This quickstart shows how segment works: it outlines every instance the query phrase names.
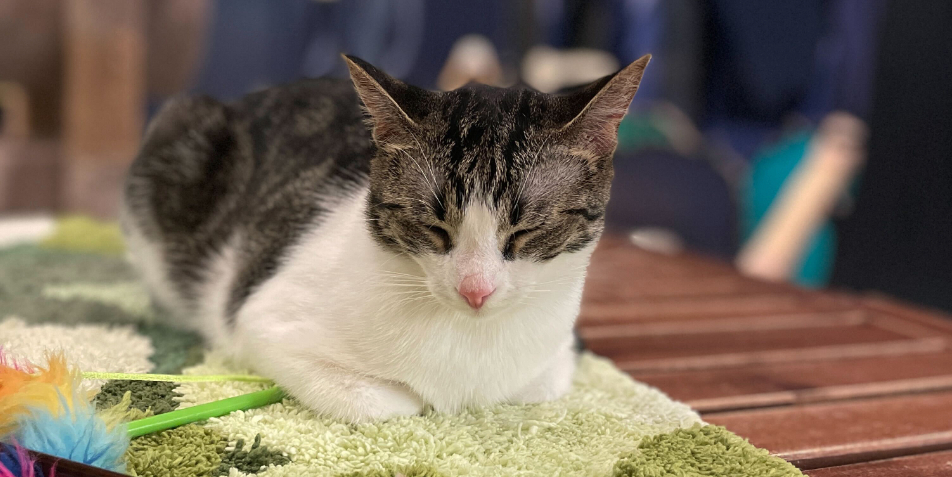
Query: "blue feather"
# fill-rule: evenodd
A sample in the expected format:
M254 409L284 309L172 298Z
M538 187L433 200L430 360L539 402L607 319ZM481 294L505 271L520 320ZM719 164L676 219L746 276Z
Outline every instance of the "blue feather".
M13 437L24 447L52 455L121 473L125 472L124 455L129 445L129 439L125 426L117 426L111 429L96 415L92 406L78 398L74 403L72 411L56 415L45 409L35 408L27 415L18 420L18 427ZM70 410L66 401L61 397L64 409Z

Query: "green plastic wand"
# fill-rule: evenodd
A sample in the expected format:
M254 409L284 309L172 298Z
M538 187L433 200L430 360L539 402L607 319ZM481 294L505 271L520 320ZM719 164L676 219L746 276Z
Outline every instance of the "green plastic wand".
M252 409L281 401L285 394L281 389L276 386L263 390L238 396L165 413L129 422L128 427L129 436L133 438L214 417L225 415L235 411Z

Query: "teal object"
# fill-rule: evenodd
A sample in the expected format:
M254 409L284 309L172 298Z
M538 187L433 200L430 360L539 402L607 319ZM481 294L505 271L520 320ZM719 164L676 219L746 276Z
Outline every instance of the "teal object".
M784 137L781 141L757 155L753 160L751 170L742 192L742 220L744 241L748 240L756 229L779 194L786 181L804 158L813 135L813 131L801 131ZM809 288L817 288L826 286L832 273L836 244L836 232L832 223L827 221L815 234L806 250L801 264L793 279L796 283Z
M618 151L624 152L628 152L641 149L652 148L666 149L670 148L670 144L666 136L656 125L656 119L651 115L647 113L635 113L633 112L625 117L620 123L618 133Z

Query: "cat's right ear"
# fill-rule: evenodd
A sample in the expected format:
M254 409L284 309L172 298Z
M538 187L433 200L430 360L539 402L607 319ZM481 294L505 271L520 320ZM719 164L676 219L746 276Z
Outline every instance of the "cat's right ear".
M433 93L407 84L390 76L365 61L351 55L343 55L349 69L354 86L368 113L373 127L373 137L379 146L401 147L410 144L412 132L417 126L417 122L424 116L427 103Z
M567 97L568 103L583 107L569 123L561 128L566 135L566 141L582 155L592 158L610 158L617 145L617 134L620 123L626 114L639 86L645 69L652 55L645 55L617 73L601 79Z

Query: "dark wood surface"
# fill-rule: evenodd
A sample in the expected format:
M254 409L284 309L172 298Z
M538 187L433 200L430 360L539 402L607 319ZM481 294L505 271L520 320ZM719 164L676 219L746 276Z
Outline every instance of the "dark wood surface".
M875 477L888 475L893 476L942 477L952 476L952 451L945 451L899 458L821 469L811 472L811 477Z
M657 387L697 409L708 423L721 425L797 465L811 476L952 476L952 321L940 313L920 309L885 298L806 290L784 284L765 283L740 276L729 264L691 255L663 256L641 250L616 237L605 238L593 258L580 321L580 333L589 349L610 358L637 379Z

